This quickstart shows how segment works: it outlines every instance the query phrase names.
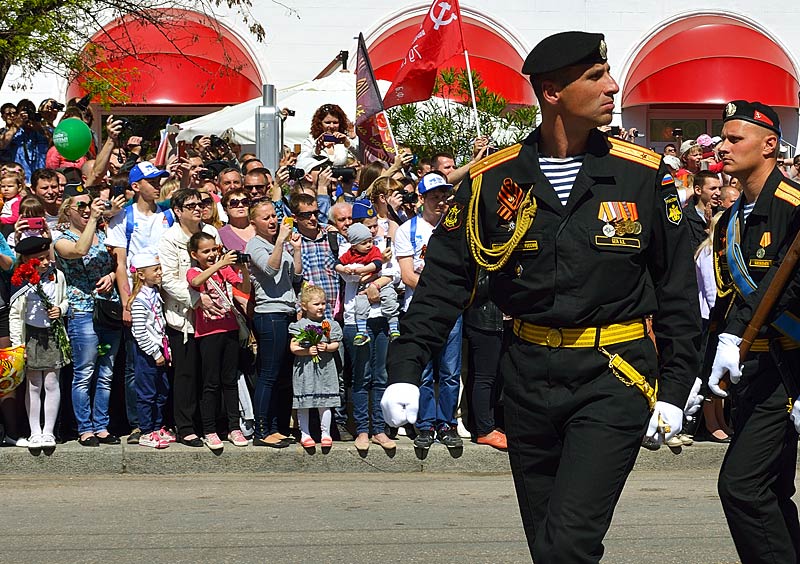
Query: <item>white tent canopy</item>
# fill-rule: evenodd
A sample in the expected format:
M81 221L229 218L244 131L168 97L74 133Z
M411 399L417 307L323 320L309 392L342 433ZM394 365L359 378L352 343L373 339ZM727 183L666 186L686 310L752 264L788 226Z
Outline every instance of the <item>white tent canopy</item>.
M302 83L277 92L277 107L295 110L295 116L288 117L284 123L284 143L290 147L294 144L299 144L309 136L311 122L314 112L324 104L338 104L350 119L354 119L356 102L355 97L356 74L348 72L339 72L327 77ZM254 145L256 141L255 136L255 109L263 103L260 97L237 105L224 108L218 111L181 124L182 130L178 136L178 140L190 141L197 135L214 135L223 136L236 143L243 145ZM379 80L379 87L384 93L391 83Z

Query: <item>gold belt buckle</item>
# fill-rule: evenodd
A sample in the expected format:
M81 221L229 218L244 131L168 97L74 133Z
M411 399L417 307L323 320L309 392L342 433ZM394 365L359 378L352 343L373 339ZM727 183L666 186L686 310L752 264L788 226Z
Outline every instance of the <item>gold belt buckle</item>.
M563 334L560 328L556 328L549 329L545 339L547 346L553 348L558 348L562 346L563 340Z

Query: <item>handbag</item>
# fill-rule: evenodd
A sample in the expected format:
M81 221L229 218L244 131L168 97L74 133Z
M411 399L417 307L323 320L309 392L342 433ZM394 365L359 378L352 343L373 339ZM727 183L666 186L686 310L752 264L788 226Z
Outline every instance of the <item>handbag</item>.
M121 329L123 321L123 310L121 302L115 302L105 299L95 297L93 313L93 322L99 326L111 329Z
M238 325L238 334L240 346L243 348L254 349L255 338L252 334L247 319L232 302L225 291L224 292L212 278L209 278L207 281L223 299L226 305L233 313ZM227 282L226 287L227 290Z

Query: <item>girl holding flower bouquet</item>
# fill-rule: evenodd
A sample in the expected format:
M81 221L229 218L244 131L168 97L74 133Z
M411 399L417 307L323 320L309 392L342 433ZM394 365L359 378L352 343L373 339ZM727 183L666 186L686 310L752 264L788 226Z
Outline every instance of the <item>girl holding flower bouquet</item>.
M51 239L39 237L29 237L16 244L16 250L19 255L19 263L12 277L12 284L19 288L12 297L9 315L10 335L13 346L25 345L27 386L26 405L31 433L28 443L29 449L52 448L56 446L54 430L60 403L59 375L61 367L70 361L70 349L63 322L68 306L65 274L55 268L50 249ZM42 393L44 389L44 424L41 419Z
M343 334L338 323L325 319L326 297L324 290L317 286L305 285L301 293L301 308L303 312L303 318L289 325L289 332L292 336L289 349L295 356L293 375L293 408L297 409L298 422L301 433L301 445L306 448L312 448L317 445L310 435L309 424L309 413L311 408L318 408L321 426L321 447L326 448L333 446L330 431L332 415L331 408L340 406L338 376L333 356L340 347Z

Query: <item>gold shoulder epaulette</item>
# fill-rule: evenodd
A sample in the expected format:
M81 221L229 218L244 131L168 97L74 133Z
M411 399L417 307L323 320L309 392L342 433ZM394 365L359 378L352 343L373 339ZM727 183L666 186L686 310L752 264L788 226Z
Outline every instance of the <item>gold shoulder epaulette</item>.
M515 144L486 157L477 162L470 170L470 177L473 178L500 164L517 157L521 149L522 145L520 144Z
M613 155L657 170L660 166L662 156L657 153L631 143L629 143L613 137L609 137L612 146L610 152Z
M800 191L783 180L776 190L775 197L785 201L795 207L800 206Z

